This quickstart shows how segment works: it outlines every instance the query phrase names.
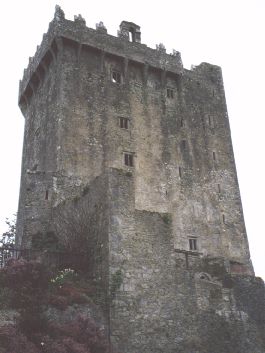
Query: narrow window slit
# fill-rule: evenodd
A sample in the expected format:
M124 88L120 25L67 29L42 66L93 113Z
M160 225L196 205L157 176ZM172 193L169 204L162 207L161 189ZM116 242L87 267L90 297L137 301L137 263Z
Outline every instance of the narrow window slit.
M48 200L49 198L49 192L50 191L46 190L45 195L45 200Z
M182 167L179 166L179 177L182 178Z
M181 118L180 123L180 127L184 127L184 120L185 119Z
M208 123L211 128L215 127L214 126L214 121L212 116L208 116Z

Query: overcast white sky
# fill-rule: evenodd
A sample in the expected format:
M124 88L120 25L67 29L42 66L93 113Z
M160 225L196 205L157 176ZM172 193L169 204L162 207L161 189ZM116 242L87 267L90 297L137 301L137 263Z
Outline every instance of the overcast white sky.
M265 195L263 182L265 169L265 141L264 136L265 102L264 98L265 60L264 38L265 30L265 0L180 0L146 1L102 0L98 1L70 0L11 0L1 4L1 51L0 64L1 76L0 163L1 168L0 179L0 235L5 228L4 223L5 217L10 217L17 209L24 119L17 106L18 84L24 69L28 63L28 57L34 55L37 46L41 41L43 33L48 30L48 23L52 20L56 3L62 7L68 19L73 19L74 15L81 14L86 20L87 26L95 28L95 23L103 21L110 34L115 35L121 20L132 21L141 26L142 42L153 48L162 41L170 53L173 48L181 52L184 65L188 69L193 64L197 65L203 61L218 65L222 67L235 156L244 211L252 258L257 276L265 277L264 259L265 239L264 225L265 215L264 209Z

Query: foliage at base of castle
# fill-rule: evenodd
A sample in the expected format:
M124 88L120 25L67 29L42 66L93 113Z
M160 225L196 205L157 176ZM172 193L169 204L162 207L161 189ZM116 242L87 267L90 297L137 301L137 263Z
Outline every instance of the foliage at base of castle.
M13 248L15 244L16 226L16 213L15 215L14 213L13 218L6 218L5 222L7 226L7 230L1 235L0 236L0 247L11 248Z
M93 286L90 286L87 280L69 268L54 274L49 273L44 265L35 261L15 260L11 259L4 268L0 270L0 311L8 307L14 309L18 312L18 319L11 325L0 326L0 353L37 353L41 352L50 353L110 353L110 347L104 331L92 318L79 315L69 322L60 321L60 320L55 321L47 314L49 308L54 307L60 308L59 313L72 305L93 305L92 300L89 296L93 291ZM9 298L8 302L3 302L8 298L3 294L6 290ZM58 303L62 304L62 300L64 305L58 305Z

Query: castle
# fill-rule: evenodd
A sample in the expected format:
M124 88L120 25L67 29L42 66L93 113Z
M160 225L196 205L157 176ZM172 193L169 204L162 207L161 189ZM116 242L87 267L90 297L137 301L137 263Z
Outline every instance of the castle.
M102 21L95 29L87 28L82 16L76 16L74 21L66 20L63 12L57 5L54 17L34 57L30 59L19 88L19 105L25 117L25 129L20 196L17 227L17 246L30 249L35 240L56 232L60 237L60 215L65 214L74 228L87 223L86 231L93 254L89 270L101 283L107 299L117 283L111 302L106 300L106 311L110 339L114 347L125 353L265 353L265 334L264 289L263 282L254 276L249 251L234 160L222 76L220 67L204 63L189 70L183 68L180 53L167 54L163 44L152 49L141 43L140 27L132 22L122 21L117 37L109 35ZM85 211L83 218L78 218Z

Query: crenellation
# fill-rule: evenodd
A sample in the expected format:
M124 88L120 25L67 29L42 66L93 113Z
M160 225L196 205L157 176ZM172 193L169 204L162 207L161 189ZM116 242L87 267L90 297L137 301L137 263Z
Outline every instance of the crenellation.
M55 8L54 18L56 21L60 21L65 19L65 15L64 12L59 5L56 5Z
M76 22L79 26L84 27L86 26L86 22L85 20L81 15L80 13L79 15L75 15L74 18L74 22Z
M166 49L163 43L160 43L156 45L156 50L161 53L166 54Z
M96 30L85 27L85 22L81 15L75 17L74 21L65 20L64 17L60 16L56 15L54 20L50 23L48 32L43 36L43 40L34 57L30 62L28 67L24 73L20 89L19 97L21 97L30 81L33 74L36 70L47 54L49 52L56 57L54 49L55 44L60 37L72 40L76 43L106 51L112 55L119 56L124 58L124 48L129 44L120 42L119 38L108 35L106 31L99 30L99 28L104 28L98 26ZM166 54L165 50L161 50L157 51L153 49L146 47L146 45L140 43L140 33L137 28L138 26L132 23L127 23L135 26L135 34L136 38L125 51L128 51L127 58L134 61L145 64L146 62L155 67L160 66L162 70L166 70L181 74L182 70L182 64L180 54L175 51L173 55Z
M98 22L100 23L96 23L96 30L105 34L107 34L107 29L102 21Z

